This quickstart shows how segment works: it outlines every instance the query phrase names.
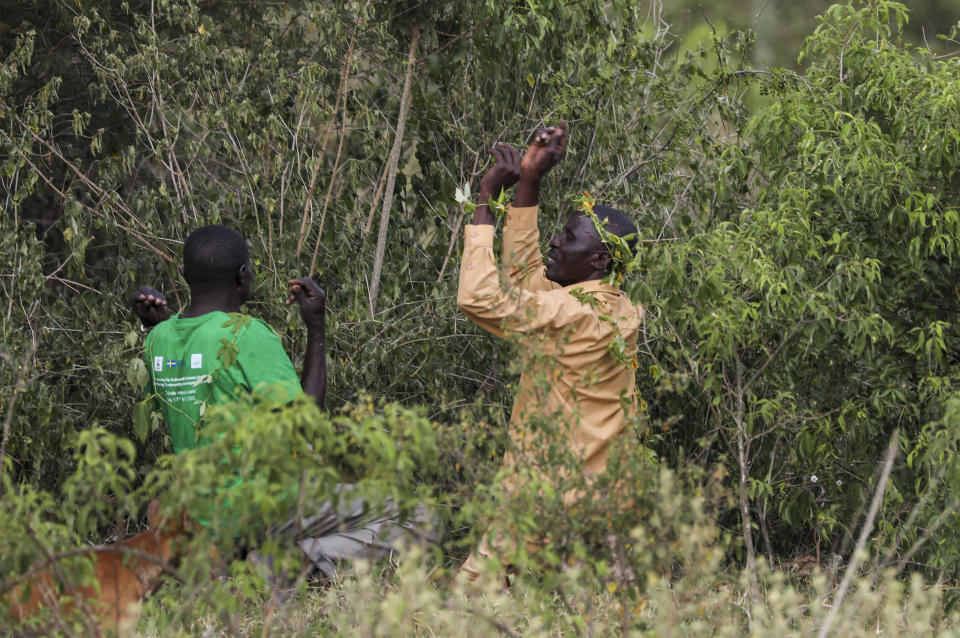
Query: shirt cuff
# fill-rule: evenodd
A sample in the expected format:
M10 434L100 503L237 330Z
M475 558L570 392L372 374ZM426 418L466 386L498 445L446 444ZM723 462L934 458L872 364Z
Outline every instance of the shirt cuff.
M464 235L465 245L472 245L493 247L495 226L486 224L469 224L465 226Z
M521 207L507 206L506 226L519 230L535 229L537 226L538 206Z

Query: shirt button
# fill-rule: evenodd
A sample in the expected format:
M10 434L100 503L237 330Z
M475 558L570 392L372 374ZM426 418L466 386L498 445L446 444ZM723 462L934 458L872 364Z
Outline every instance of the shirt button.
M467 270L472 270L473 267L472 264L469 264L466 266Z
M470 235L472 239L473 238L477 237L477 233L472 231Z

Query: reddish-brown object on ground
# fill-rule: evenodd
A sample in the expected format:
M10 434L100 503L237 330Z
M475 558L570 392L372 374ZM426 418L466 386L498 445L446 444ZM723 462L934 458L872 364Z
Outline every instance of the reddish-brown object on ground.
M52 564L36 572L6 596L8 608L14 621L19 622L37 614L42 609L54 608L54 617L86 613L101 631L131 630L138 618L142 600L159 586L162 573L169 568L179 553L180 539L188 533L186 515L166 516L158 511L157 501L152 501L147 509L150 529L115 544L93 548L86 553L94 565L94 576L96 583L84 586L65 583L61 579L62 573Z

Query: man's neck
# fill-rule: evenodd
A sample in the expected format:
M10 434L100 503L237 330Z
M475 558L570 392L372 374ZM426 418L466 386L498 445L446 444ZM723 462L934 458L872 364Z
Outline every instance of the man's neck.
M192 291L190 304L180 315L181 318L189 318L202 316L211 312L220 311L228 313L239 312L241 308L242 303L232 291L227 293L203 293L199 294L195 291Z
M566 282L550 279L548 276L547 279L563 287L564 287L602 280L610 274L597 271L594 273L579 280Z

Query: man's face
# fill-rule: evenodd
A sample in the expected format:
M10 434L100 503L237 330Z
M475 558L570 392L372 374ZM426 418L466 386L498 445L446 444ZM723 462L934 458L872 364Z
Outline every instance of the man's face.
M589 218L580 213L572 213L559 234L550 241L546 264L546 278L563 286L598 277L599 256L604 250L601 240Z

